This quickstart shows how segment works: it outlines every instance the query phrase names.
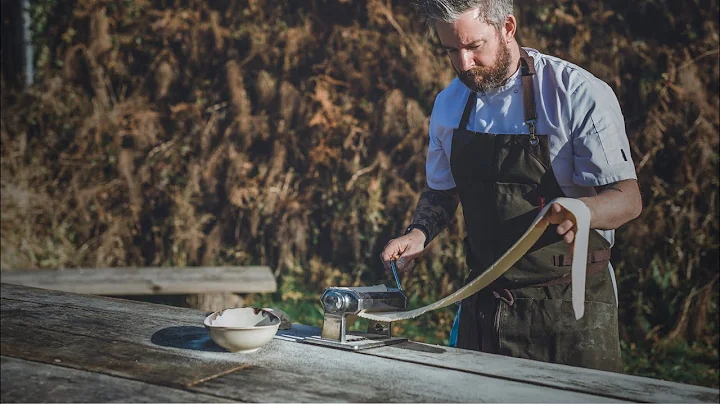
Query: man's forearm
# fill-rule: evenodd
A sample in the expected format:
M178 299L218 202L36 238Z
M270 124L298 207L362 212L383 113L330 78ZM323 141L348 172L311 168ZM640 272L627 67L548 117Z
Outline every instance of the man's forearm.
M424 226L428 232L426 243L427 244L444 229L445 229L454 215L459 202L459 197L456 188L448 190L435 190L426 186L423 190L418 201L413 217L413 224L418 224Z
M637 181L633 180L625 180L604 186L599 188L598 196L580 198L588 207L591 213L591 220L590 227L594 229L607 230L615 229L638 217L642 209L642 201Z

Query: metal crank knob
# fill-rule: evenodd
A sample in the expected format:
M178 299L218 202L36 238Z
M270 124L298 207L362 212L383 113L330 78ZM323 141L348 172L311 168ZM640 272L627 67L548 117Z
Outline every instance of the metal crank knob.
M342 294L336 292L330 291L324 296L323 301L323 305L326 311L333 312L343 311L347 307L346 300Z

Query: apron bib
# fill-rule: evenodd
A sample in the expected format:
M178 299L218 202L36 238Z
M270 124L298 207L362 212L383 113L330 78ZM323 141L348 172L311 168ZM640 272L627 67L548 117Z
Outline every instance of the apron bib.
M611 371L621 371L617 310L613 286L608 269L610 254L609 243L596 231L590 231L585 316L575 321L571 302L570 269L572 258L570 247L556 232L556 225L551 225L530 251L502 276L486 288L461 302L457 347L510 356ZM535 72L532 58L521 48L521 69L525 118L530 134L492 134L467 131L470 112L475 107L476 93L470 93L458 128L453 134L450 164L462 205L467 234L464 243L467 264L471 271L465 283L472 280L493 263L521 236L546 202L564 195L552 171L548 136L535 133L536 118L533 76Z

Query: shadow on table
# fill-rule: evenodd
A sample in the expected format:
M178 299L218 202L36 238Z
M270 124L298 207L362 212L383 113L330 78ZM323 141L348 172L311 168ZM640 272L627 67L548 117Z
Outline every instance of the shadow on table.
M151 338L151 342L160 346L185 349L202 351L217 352L226 352L223 348L214 343L209 335L208 331L204 327L188 326L174 326L165 328L154 333Z

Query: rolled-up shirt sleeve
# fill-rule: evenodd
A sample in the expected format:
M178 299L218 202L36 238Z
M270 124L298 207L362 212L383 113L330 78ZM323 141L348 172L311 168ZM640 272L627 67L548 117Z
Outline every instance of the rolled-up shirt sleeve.
M581 82L577 89L573 92L569 103L572 107L570 113L570 119L574 166L573 173L573 184L580 186L600 186L628 179L637 179L635 168L631 157L629 143L626 133L624 120L617 98L611 88L602 81L595 79L589 79Z

